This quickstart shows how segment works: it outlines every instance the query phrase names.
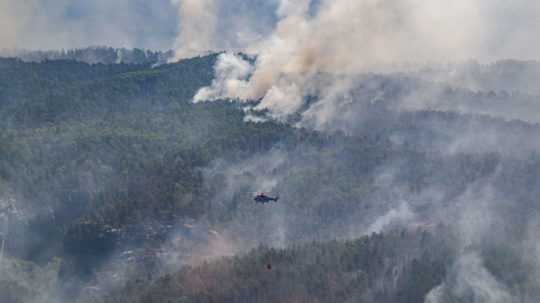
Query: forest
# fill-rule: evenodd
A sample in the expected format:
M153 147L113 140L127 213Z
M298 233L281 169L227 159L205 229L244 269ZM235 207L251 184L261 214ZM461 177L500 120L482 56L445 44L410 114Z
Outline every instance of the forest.
M312 95L300 112L285 119L269 119L265 111L247 111L245 100L222 99L211 102L191 102L199 90L212 84L219 53L159 65L161 52L94 48L83 50L7 54L0 58L0 210L0 230L4 246L0 260L0 300L7 303L234 302L538 302L540 202L540 122L535 114L540 95L534 80L540 79L540 63L525 61L501 61L490 64L468 62L447 66L420 67L412 72L356 74L350 94L338 103L343 116L320 127L300 122L303 115L322 102L320 96ZM259 190L280 196L279 202L267 205L253 203L253 194Z

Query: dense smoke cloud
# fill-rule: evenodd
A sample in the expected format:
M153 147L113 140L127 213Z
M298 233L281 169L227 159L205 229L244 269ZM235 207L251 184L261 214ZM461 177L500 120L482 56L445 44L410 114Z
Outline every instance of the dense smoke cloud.
M254 110L268 110L271 117L281 119L298 111L303 105L306 97L316 95L330 104L345 96L352 87L348 76L366 72L400 70L412 63L448 62L475 59L486 61L508 57L519 58L533 58L530 51L518 52L518 45L525 46L520 35L512 34L524 30L526 36L535 34L531 27L539 11L526 0L509 3L480 1L456 1L452 2L407 0L393 1L359 1L341 0L336 1L321 1L316 12L311 12L310 1L281 1L276 13L279 20L273 32L264 39L248 46L245 50L258 56L252 70L248 75L247 61L232 54L224 54L216 66L217 79L211 87L205 89L195 97L195 101L229 98L243 100L261 100ZM335 106L319 105L304 116L311 124L322 125L335 114ZM502 42L510 47L494 47ZM504 15L505 10L513 12L511 16ZM536 48L533 44L524 49Z
M249 1L241 0L223 1L161 0L148 2L140 0L99 1L22 1L6 0L0 3L1 26L0 48L56 49L102 45L117 47L167 48L174 47L177 52L177 59L207 51L248 49L259 52L263 46L275 45L266 53L274 53L278 43L291 45L282 54L295 55L289 60L292 64L302 57L318 56L318 62L330 58L345 67L371 64L374 59L391 62L404 58L408 61L421 60L468 58L537 58L538 46L533 43L537 35L539 8L537 3L529 0L505 1L487 1L481 0L446 3L439 1L422 2L417 0L385 1L314 1L265 0ZM351 55L366 56L361 60L351 60ZM307 39L309 43L298 49L298 43ZM328 62L321 65L322 71L333 62Z

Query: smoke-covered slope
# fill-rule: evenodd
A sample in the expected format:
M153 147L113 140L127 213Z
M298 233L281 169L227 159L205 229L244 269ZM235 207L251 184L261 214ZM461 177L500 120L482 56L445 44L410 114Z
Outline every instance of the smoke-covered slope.
M287 249L259 248L242 257L226 258L196 267L188 267L175 274L165 276L149 285L133 283L122 292L113 293L105 298L105 302L214 302L421 302L428 292L442 282L446 272L446 263L450 262L448 247L441 238L437 239L427 232L404 232L385 235L375 235L354 241L340 242L314 243Z
M211 85L217 54L153 68L149 65L91 65L64 60L27 63L13 59L0 59L0 207L15 206L0 217L2 235L7 234L6 255L17 264L16 258L32 262L58 277L55 287L34 287L25 275L3 276L4 289L31 289L19 292L24 299L64 297L67 302L80 295L85 298L121 294L117 300L152 298L155 302L186 296L186 300L206 300L252 302L253 296L261 296L260 301L299 300L330 302L377 298L391 302L453 302L509 302L514 299L534 303L540 292L535 282L540 269L536 259L540 168L539 148L540 126L535 123L536 91L521 82L510 85L521 92L489 92L492 83L502 82L513 65L500 64L484 68L491 78L472 88L453 81L421 72L357 75L351 82L353 89L329 103L314 93L297 114L277 122L260 111L245 110L261 101L190 103L200 87ZM251 202L255 190L281 195L279 203L263 206ZM339 119L317 119L320 123L311 124L302 117L333 110L338 113ZM522 62L516 73L528 79L536 64ZM203 284L218 277L233 277L221 288ZM260 266L260 261L276 255L270 272ZM346 243L326 241L356 239L375 232L383 235ZM205 261L238 254L239 258L227 259L204 265ZM261 245L280 250L258 250L241 257ZM188 279L201 272L201 285ZM61 259L60 267L45 267L57 258ZM142 292L133 288L156 281ZM346 261L365 252L365 259ZM392 277L396 265L404 270ZM427 244L420 240L429 233Z

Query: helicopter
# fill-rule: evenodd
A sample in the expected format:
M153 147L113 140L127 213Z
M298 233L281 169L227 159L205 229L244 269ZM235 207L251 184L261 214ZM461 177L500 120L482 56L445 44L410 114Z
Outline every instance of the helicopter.
M254 202L264 204L272 202L276 202L279 200L279 196L274 197L268 196L261 192L257 192L254 198Z

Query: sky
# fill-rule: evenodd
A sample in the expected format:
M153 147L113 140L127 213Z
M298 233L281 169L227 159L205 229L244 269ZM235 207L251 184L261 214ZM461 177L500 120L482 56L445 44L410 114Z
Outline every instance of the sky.
M196 48L178 56L188 56L199 50L197 46L214 48L218 50L247 47L270 35L288 6L310 1L302 0L110 0L0 0L0 48L55 49L94 46L133 47L153 49L178 49L191 42ZM404 15L396 17L406 19L412 16L434 31L429 39L476 39L477 47L497 58L538 59L540 52L540 43L536 42L540 32L540 2L533 0L459 0L450 2L438 0L428 1L411 0L407 1L371 0L360 0L368 6L375 5L389 13L396 12ZM311 2L311 14L320 7L329 8L331 1L317 0ZM377 21L366 16L366 12L353 12L359 19L364 18L376 26ZM200 11L190 11L190 2L198 4ZM203 31L202 37L197 37L201 27ZM192 41L197 39L206 39L210 41Z
M181 3L191 1L156 0L8 0L0 0L0 49L20 48L29 49L48 49L79 48L89 46L104 46L155 49L170 49L174 47L182 24L179 8ZM219 6L220 27L229 29L220 40L233 40L230 36L238 34L240 25L245 26L252 33L262 33L274 22L273 15L276 1L272 0L218 0L214 3ZM234 26L230 20L234 16ZM243 34L249 34L246 29Z
M177 14L169 0L91 0L0 0L0 48L53 49L72 48L91 46L135 47L156 49L169 48L177 30Z

